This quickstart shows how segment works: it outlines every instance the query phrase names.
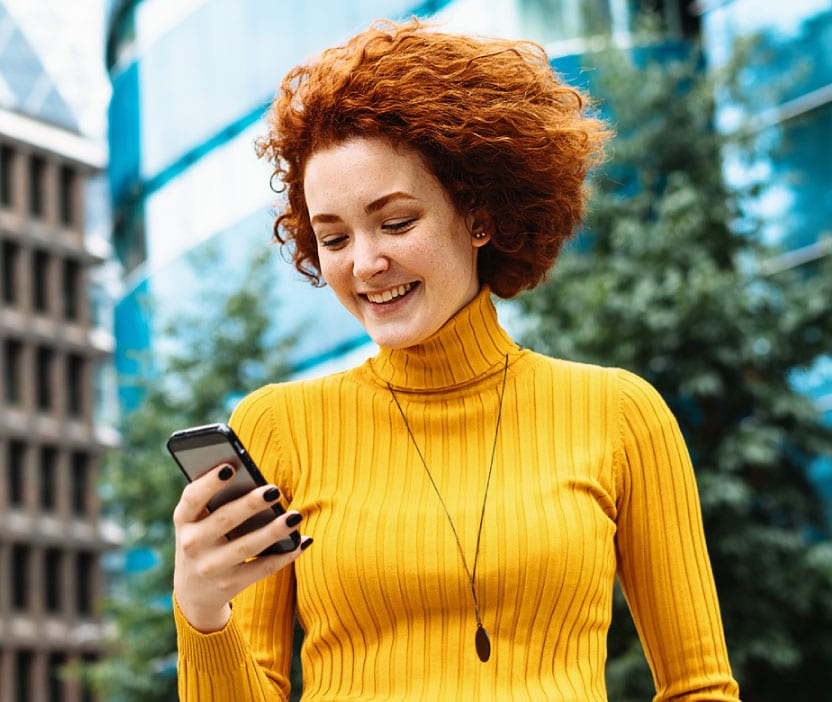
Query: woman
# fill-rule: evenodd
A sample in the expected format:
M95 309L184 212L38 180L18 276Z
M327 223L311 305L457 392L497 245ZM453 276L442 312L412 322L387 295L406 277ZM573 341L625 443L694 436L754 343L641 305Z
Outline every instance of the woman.
M630 373L547 358L519 348L499 325L491 296L510 297L539 283L583 217L586 172L598 159L606 133L577 92L557 81L541 48L530 43L478 39L433 32L415 22L378 24L287 75L271 112L269 133L258 144L286 188L287 200L275 223L276 239L290 246L296 268L318 284L323 279L381 349L359 368L318 379L265 386L242 401L229 421L291 510L263 529L228 543L222 535L277 497L275 488L262 488L209 515L204 505L232 474L223 465L186 488L174 515L177 531L175 590L182 699L286 699L295 611L306 633L302 650L304 699L605 700L604 669L614 578L619 577L645 646L660 700L738 700L738 688L730 673L691 465L676 423L652 387ZM307 537L291 555L253 557L300 523Z

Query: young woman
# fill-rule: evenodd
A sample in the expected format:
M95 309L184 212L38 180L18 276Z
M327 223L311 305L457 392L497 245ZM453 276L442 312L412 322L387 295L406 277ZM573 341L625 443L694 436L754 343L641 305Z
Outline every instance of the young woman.
M551 359L518 347L499 324L491 296L510 297L539 283L582 218L587 170L597 162L606 133L577 92L557 81L542 50L533 44L444 34L413 23L380 23L286 75L259 152L271 160L288 196L275 223L275 237L291 249L296 267L316 283L326 282L381 349L358 368L314 380L268 385L243 400L229 421L290 510L266 527L229 543L222 535L278 497L273 487L261 488L209 515L204 505L234 472L223 465L186 487L176 510L175 614L179 637L180 693L183 700L266 700L287 698L295 614L306 632L301 655L306 700L606 700L604 670L615 577L623 586L653 672L659 700L738 700L738 690L729 667L692 468L675 420L651 386L628 372ZM254 558L261 550L299 525L306 537L292 554Z

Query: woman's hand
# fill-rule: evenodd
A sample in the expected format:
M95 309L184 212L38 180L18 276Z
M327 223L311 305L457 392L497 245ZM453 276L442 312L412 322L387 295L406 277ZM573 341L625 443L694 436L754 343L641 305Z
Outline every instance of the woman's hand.
M226 625L230 616L230 600L244 588L294 562L311 542L311 538L303 539L300 546L290 553L255 557L275 542L288 536L299 523L302 515L295 511L290 511L254 531L229 541L224 534L278 500L279 492L271 486L259 487L209 513L207 502L234 476L234 468L222 464L186 486L173 514L176 537L174 577L174 593L181 612L194 628L204 633L218 631Z

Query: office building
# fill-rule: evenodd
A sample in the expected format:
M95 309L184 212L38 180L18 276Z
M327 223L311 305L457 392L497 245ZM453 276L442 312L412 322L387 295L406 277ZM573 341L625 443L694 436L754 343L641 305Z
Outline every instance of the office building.
M758 93L765 97L748 113L740 114L774 149L756 165L755 172L766 176L768 187L753 207L756 212L764 216L766 224L761 234L765 242L778 248L782 253L772 264L772 270L790 267L809 267L821 257L832 256L832 61L832 7L827 0L796 0L788 3L734 0L727 2L700 2L703 44L711 65L718 68L726 61L731 47L738 41L756 40L757 48L745 70L744 84L758 87ZM806 371L794 374L792 379L796 386L813 398L828 424L832 425L832 356L827 355ZM815 459L810 474L828 507L829 520L832 524L832 456ZM722 118L736 121L737 112L732 105L721 104ZM742 169L733 169L729 160L727 171L728 178L743 178Z
M96 422L96 377L112 351L112 338L96 327L90 298L92 274L104 256L91 250L85 235L86 182L104 169L103 149L81 134L71 110L45 71L38 55L14 17L0 4L0 213L0 699L4 702L85 702L95 698L80 682L64 674L80 662L99 658L103 651L103 626L98 606L104 583L100 557L113 540L100 516L96 487L101 455L112 439Z
M719 65L733 39L761 31L780 58L750 78L763 85L796 69L787 93L776 108L758 117L762 128L780 129L794 149L766 166L782 183L760 207L780 209L782 215L765 236L790 252L817 245L832 215L828 164L830 124L830 7L822 0L797 0L790 2L652 0L637 3L630 0L488 0L368 0L358 3L190 0L172 5L162 0L124 0L109 3L107 65L113 88L109 112L111 160L109 174L114 213L113 245L126 274L116 309L116 362L124 380L121 397L128 407L137 399L128 377L145 371L136 361L142 353L161 347L159 321L150 310L164 310L169 319L180 306L191 304L211 271L193 272L188 256L210 244L243 272L246 256L267 246L271 238L270 209L278 196L268 188L268 166L255 158L253 142L266 129L262 119L279 81L289 67L366 26L374 18L428 17L453 30L535 39L548 49L554 67L571 79L581 80L581 63L602 37L627 45L643 11L656 13L670 37L658 50L674 54L681 39L700 38L709 65ZM283 330L302 329L291 359L296 375L315 374L353 364L374 350L362 329L334 300L327 289L314 290L275 255L274 284L282 303L274 323ZM827 362L797 380L830 413L830 373ZM819 466L819 480L827 480L832 500L832 468Z

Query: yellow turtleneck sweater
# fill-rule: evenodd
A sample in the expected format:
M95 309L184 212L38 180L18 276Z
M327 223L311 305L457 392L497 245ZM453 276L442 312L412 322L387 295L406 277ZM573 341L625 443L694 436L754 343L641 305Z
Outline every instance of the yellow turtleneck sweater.
M656 680L657 700L738 700L738 688L730 672L691 464L676 423L655 390L628 372L554 360L517 347L500 326L487 288L433 337L415 348L382 351L359 368L318 379L267 386L249 395L234 412L231 423L268 479L281 488L285 501L304 515L303 532L314 537L315 543L294 565L248 588L234 600L231 622L220 632L204 635L192 629L177 609L180 696L185 701L286 699L295 610L306 633L302 651L305 700L553 700L583 702L606 700L604 671L614 578L620 578ZM493 443L506 354L509 364L492 478L487 501L475 581L482 619L493 643L490 661L482 663L474 651L475 618L471 589L448 520L391 395L392 386L458 532L469 568L473 567L480 514Z

